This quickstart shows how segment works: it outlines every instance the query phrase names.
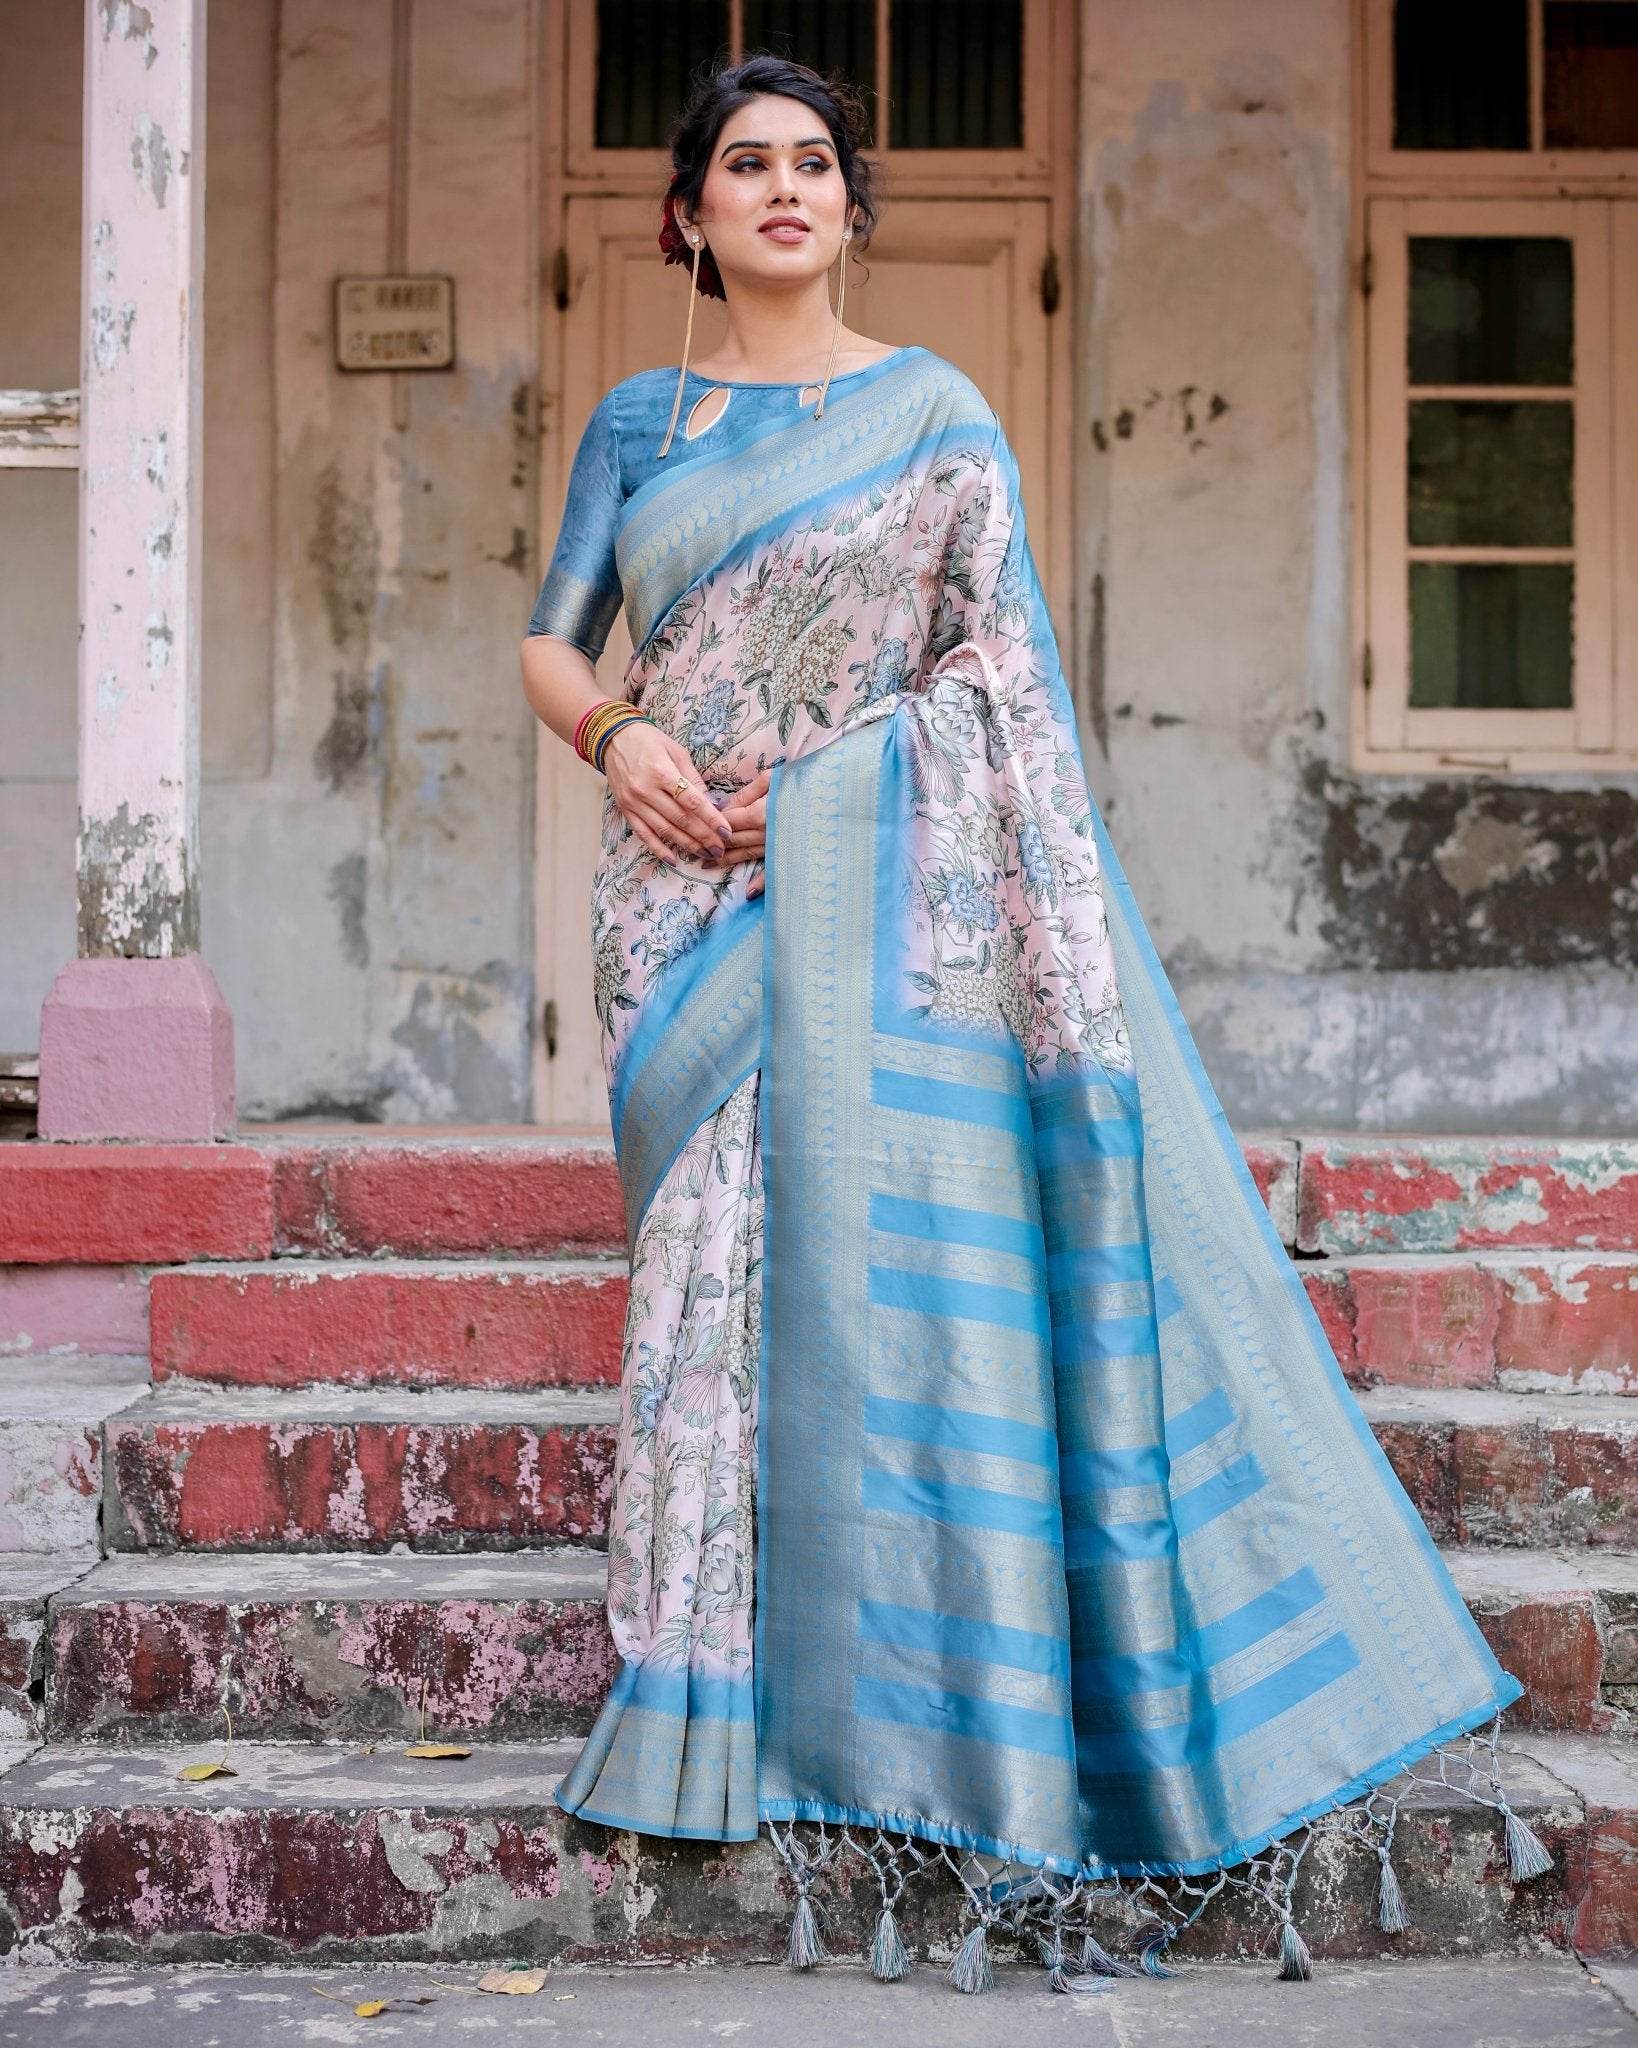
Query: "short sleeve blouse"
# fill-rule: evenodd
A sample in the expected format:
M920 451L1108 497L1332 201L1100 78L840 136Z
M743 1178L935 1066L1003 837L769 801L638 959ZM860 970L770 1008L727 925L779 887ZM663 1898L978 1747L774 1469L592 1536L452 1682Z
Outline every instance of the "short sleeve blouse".
M529 635L548 634L570 641L595 662L600 656L624 597L616 563L615 542L625 495L612 391L601 401L588 418L573 461L559 533L527 630Z

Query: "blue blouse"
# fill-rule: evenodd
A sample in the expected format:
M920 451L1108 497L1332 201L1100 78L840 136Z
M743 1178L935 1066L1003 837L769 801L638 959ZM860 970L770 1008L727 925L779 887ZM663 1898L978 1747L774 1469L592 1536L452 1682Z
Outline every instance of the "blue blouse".
M612 387L588 418L572 465L556 544L527 627L528 635L548 634L571 642L596 662L624 600L614 551L626 501L653 476L721 452L724 442L783 414L812 409L798 406L805 385L712 379L688 370L672 445L662 464L658 454L676 393L677 371L673 367L639 372ZM733 394L716 420L691 440L684 432L690 412L704 392L721 387ZM907 345L859 369L831 378L832 387L870 375L913 351Z

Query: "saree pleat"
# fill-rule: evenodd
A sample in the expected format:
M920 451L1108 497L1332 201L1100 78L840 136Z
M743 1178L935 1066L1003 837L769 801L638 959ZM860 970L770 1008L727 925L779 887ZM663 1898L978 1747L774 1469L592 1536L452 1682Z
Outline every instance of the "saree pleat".
M1187 1879L1242 1864L1494 1718L1521 1688L1496 1662L1357 1407L1228 1127L1097 810L1023 519L1016 465L991 408L954 367L918 348L859 375L825 418L757 416L738 440L636 490L617 550L629 614L642 625L627 692L689 750L715 795L770 767L764 896L693 861L655 862L607 801L592 928L613 1120L632 1254L608 1596L621 1670L558 1803L611 1826L728 1840L799 1823L890 1831L1069 1884ZM1288 1974L1305 1967L1289 1914L1290 1859L1264 1888L1285 1919ZM1392 1800L1368 1811L1387 1882ZM1474 1794L1507 1811L1493 1772ZM811 1868L790 1862L804 1908Z

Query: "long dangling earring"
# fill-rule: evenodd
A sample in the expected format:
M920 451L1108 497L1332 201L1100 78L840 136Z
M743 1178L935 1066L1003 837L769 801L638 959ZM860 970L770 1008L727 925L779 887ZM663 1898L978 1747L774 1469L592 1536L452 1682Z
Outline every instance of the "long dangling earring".
M825 375L813 416L816 421L823 416L826 396L836 357L842 324L843 307L845 300L847 245L851 238L852 229L851 224L844 229L839 260L839 278L832 338Z
M687 237L694 251L689 292L689 307L681 365L670 418L658 455L662 459L667 455L679 414L688 364L695 307L701 250L704 238L696 232L690 230Z

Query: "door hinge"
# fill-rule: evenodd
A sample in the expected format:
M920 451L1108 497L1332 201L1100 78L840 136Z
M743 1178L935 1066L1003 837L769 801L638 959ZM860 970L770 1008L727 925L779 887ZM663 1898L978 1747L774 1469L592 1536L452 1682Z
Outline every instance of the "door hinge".
M566 247L560 244L555 250L551 266L551 286L556 307L559 311L567 310L570 304L569 266Z
M1362 689L1369 694L1373 681L1373 655L1370 643L1366 643L1363 648L1362 663Z
M1058 261L1055 249L1049 247L1041 272L1040 285L1042 309L1045 314L1051 316L1057 309L1060 301L1061 289Z
M542 1027L544 1047L548 1058L555 1057L557 1041L558 1008L555 998L545 1000L542 1011Z
M1374 253L1368 245L1363 253L1360 263L1360 289L1363 296L1370 296L1374 288Z

